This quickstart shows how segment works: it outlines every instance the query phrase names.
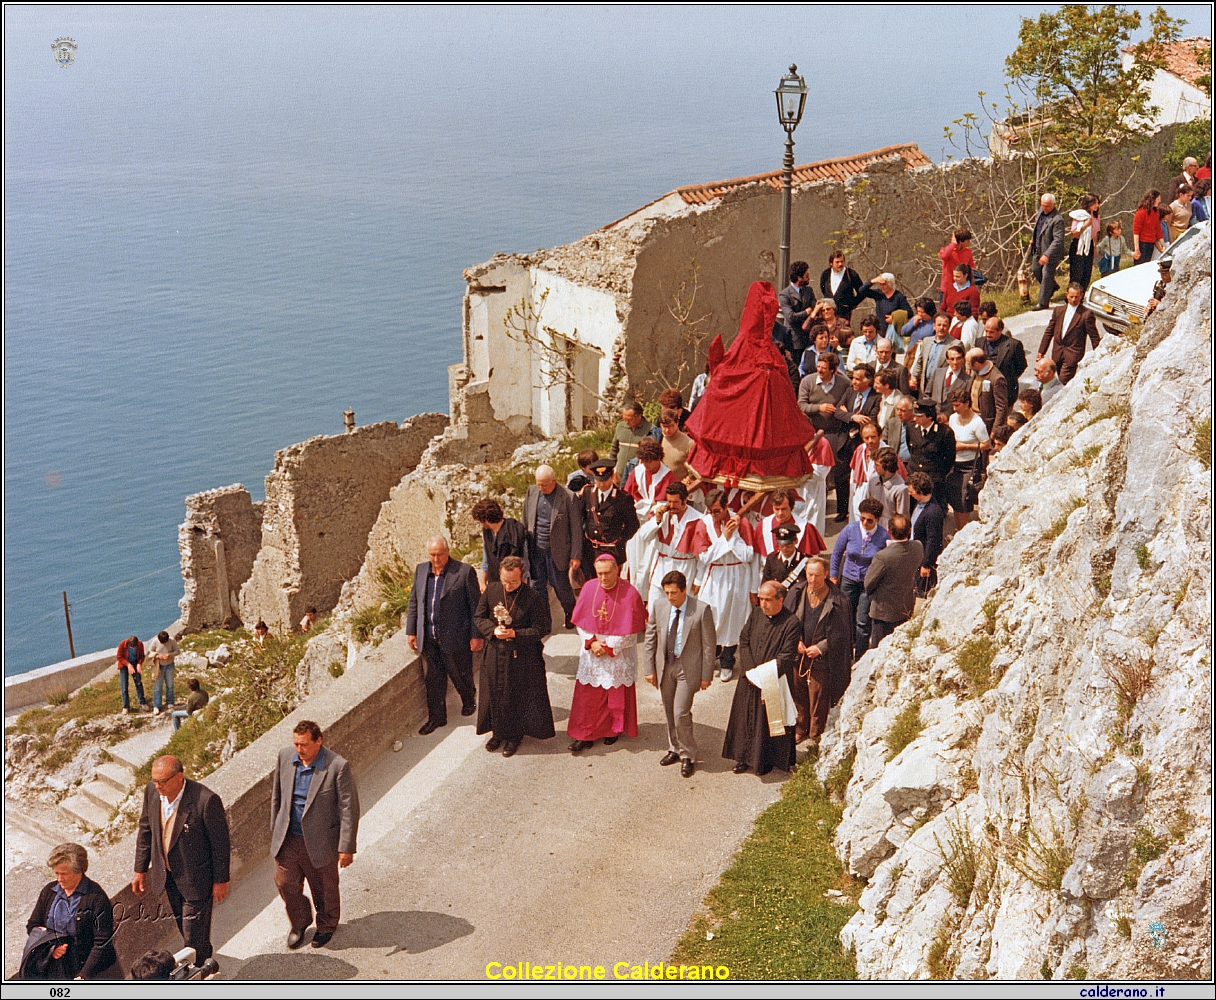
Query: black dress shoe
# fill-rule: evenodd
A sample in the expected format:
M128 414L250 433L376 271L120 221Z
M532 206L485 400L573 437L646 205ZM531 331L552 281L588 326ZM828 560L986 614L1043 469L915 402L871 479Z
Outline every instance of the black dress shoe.
M516 753L520 746L521 741L517 740L511 740L506 742L501 753L505 757L511 757Z
M741 774L747 772L750 766L743 762L739 762L734 765L732 771L736 774Z
M668 751L660 760L660 766L668 766L676 763L680 761L679 754L673 751Z
M504 742L502 738L493 735L490 740L485 745L485 749L489 752L497 752Z
M606 746L610 746L616 743L619 738L619 735L610 737L603 739L603 744Z
M473 715L476 710L476 705L471 705L463 706L461 710L461 715L466 717Z
M317 949L324 947L333 937L333 932L328 933L319 933L315 934L312 940L311 945L312 948Z
M574 630L576 626L568 615L566 618L564 627L568 631Z
M838 523L842 523L848 520L848 514L843 512L835 515L834 521Z
M428 720L418 731L420 735L429 735L437 729L446 725L446 722L436 722L433 720Z
M294 950L303 945L307 927L297 929L293 929L289 934L287 938L287 944L288 948Z
M687 778L691 777L695 771L695 762L691 759L682 759L681 772L682 777Z
M577 753L594 745L593 741L576 740L570 743L568 749L573 753Z

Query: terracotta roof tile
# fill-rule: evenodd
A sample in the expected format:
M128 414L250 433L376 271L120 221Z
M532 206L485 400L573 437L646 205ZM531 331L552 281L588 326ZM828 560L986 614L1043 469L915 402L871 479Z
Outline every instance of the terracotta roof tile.
M793 172L794 183L798 184L827 179L844 181L877 163L902 159L907 168L929 165L931 161L914 142L889 146L878 150L796 166ZM687 204L706 204L732 190L751 184L766 183L775 189L780 189L782 181L782 170L721 181L680 187L675 190Z
M1199 77L1211 73L1210 57L1207 64L1198 61L1196 57L1196 48L1201 44L1210 49L1211 39L1198 36L1166 44L1164 48L1163 59L1167 71L1195 87ZM1127 46L1123 51L1128 54L1133 51L1133 47Z

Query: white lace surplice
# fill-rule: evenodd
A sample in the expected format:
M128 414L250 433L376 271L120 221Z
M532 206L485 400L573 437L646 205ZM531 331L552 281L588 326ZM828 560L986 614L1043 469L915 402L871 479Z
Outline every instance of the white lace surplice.
M634 685L636 681L637 657L637 635L620 636L602 635L586 631L580 627L578 631L584 647L580 652L577 681L589 686L605 688ZM613 656L597 656L585 647L587 642L593 635L615 652Z

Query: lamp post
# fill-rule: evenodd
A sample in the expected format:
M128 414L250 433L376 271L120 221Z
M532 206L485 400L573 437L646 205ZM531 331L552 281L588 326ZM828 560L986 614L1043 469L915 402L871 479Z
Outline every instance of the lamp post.
M782 289L789 280L792 185L792 175L794 164L794 145L793 134L802 117L807 91L805 80L797 74L796 64L791 64L789 71L780 81L775 93L778 108L779 120L787 135L783 165L782 196L782 220L778 282Z

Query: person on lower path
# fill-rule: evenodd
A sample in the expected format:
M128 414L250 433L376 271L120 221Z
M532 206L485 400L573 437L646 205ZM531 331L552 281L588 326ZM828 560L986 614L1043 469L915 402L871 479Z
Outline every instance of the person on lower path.
M293 748L281 748L272 786L270 855L276 859L275 884L285 905L291 928L286 943L291 950L301 946L316 909L316 927L311 946L320 949L332 939L340 920L339 869L354 863L360 814L358 794L349 761L322 745L322 731L314 721L302 720L293 728ZM302 893L307 878L312 904Z
M485 746L490 753L501 749L504 757L513 757L525 736L541 739L553 738L555 731L547 685L542 641L552 630L549 602L524 583L525 563L521 557L512 555L503 558L499 564L499 581L488 583L475 612L474 622L487 644L481 667L477 734L492 733Z
M428 540L428 562L417 565L407 608L407 634L410 648L421 653L424 666L429 718L418 732L425 736L447 724L446 694L449 677L462 699L462 716L472 715L476 709L471 654L484 648L484 640L476 633L473 618L482 593L473 567L451 558L447 541L440 535Z
M741 633L737 660L744 675L738 680L727 725L722 756L736 761L733 771L737 774L752 770L760 776L775 767L788 771L794 766L796 712L785 676L797 666L801 627L797 618L782 606L788 591L774 580L760 585L759 602Z
M130 714L129 679L133 679L140 710L148 708L148 704L143 687L142 673L145 656L144 646L137 636L132 635L118 645L116 653L116 663L119 675L123 714Z
M721 490L714 490L706 498L707 513L704 520L711 547L700 556L699 585L692 588L694 595L709 605L713 612L722 682L732 680L739 635L751 612L750 596L759 589L760 563L753 545L753 532L751 522L732 513L727 506L727 494Z
M142 814L138 825L132 891L138 898L147 894L154 904L166 892L178 928L186 946L194 949L199 966L213 956L210 938L213 905L227 898L230 879L230 838L227 818L221 797L202 784L186 778L179 758L166 754L153 761L150 783L145 788Z
M568 747L574 754L589 747L602 737L606 746L614 744L621 734L637 737L636 677L638 637L645 631L647 614L638 591L628 582L620 579L618 563L613 555L603 552L595 561L596 580L587 582L581 592L572 617L583 643L566 732L574 739Z
M557 482L554 470L549 465L540 465L535 472L535 485L528 488L524 503L523 523L527 531L528 548L532 562L530 584L543 598L548 599L548 586L552 585L565 614L565 628L572 628L571 616L576 600L572 576L580 568L583 552L583 530L579 506L575 495Z
M850 601L829 582L830 561L825 553L809 558L803 577L786 596L785 607L795 614L800 626L799 664L790 676L791 692L798 710L795 734L796 743L808 739L816 744L824 731L829 711L843 695L850 681L853 658L853 624Z
M195 678L189 678L186 685L191 693L187 696L185 710L174 710L171 717L175 733L186 718L205 707L209 700L209 693L201 687L200 682Z
M647 624L643 660L646 680L660 690L666 712L669 748L659 763L666 766L680 762L682 777L691 777L695 770L697 751L692 718L693 699L698 690L705 690L711 685L716 656L716 635L713 614L708 605L687 593L687 580L681 571L670 571L662 578L662 586L665 599L653 602L651 616Z
M175 676L175 657L180 651L179 645L170 635L168 631L161 631L147 647L147 654L153 665L153 709L156 714L171 712L175 704L174 680ZM162 703L162 690L165 695Z

